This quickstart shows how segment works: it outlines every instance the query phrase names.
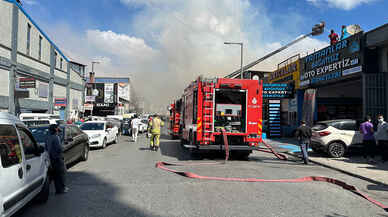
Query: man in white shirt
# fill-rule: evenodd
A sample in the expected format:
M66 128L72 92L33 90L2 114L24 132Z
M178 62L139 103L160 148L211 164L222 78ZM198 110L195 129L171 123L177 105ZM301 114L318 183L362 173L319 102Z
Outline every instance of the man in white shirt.
M139 126L141 123L141 118L140 120L136 114L133 120L132 118L131 124L132 128L132 139L135 143L137 140L137 138L139 130Z
M388 123L384 121L384 119L383 115L378 115L378 122L377 131L375 137L378 142L379 148L381 152L382 156L382 161L384 162L388 161Z

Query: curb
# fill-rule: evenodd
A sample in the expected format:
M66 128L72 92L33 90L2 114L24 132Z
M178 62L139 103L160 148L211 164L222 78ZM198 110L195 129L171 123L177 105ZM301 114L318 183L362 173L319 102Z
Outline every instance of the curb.
M368 177L362 176L358 174L354 173L341 169L337 167L334 167L330 165L320 162L310 159L309 160L309 161L314 163L315 164L331 169L335 170L354 177L379 185L388 186L388 184L372 179ZM283 152L286 154L291 156L300 158L299 156L293 153L289 152Z

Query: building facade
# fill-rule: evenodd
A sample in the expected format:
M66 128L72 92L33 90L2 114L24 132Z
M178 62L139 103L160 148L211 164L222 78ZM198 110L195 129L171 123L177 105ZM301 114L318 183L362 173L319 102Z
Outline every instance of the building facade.
M85 96L86 96L85 103L85 115L101 116L112 115L122 115L129 112L134 110L134 107L132 103L131 96L131 86L130 79L123 77L119 78L115 77L94 77L94 73L90 73L90 76L86 85Z
M0 12L1 16L0 23L0 74L2 78L0 86L0 110L7 111L12 114L18 114L22 112L36 112L59 113L65 119L73 117L83 110L83 103L84 79L85 65L72 61L66 56L62 52L39 27L23 8L19 2L14 0L0 0Z

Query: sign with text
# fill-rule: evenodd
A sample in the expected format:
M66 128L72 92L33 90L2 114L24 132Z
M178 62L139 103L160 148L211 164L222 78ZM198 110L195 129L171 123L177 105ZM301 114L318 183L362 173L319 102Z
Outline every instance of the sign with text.
M268 111L269 117L268 124L269 136L272 137L280 137L281 135L281 100L269 100Z
M96 96L85 96L85 101L88 102L95 102Z
M67 102L66 98L55 98L54 105L55 106L63 107L67 106Z
M112 83L108 83L104 84L104 103L114 103L114 84Z
M294 96L294 88L292 84L282 83L276 83L270 84L267 83L263 84L263 98L268 99L274 99L293 98Z
M324 83L330 81L342 79L342 77L348 76L362 71L361 51L361 45L360 45L362 33L359 33L336 43L336 44L322 49L312 54L305 57L303 61L304 67L304 72L300 74L300 87L307 87L312 85Z
M23 78L19 78L19 88L23 89L32 88L36 88L36 79L31 77L21 77Z

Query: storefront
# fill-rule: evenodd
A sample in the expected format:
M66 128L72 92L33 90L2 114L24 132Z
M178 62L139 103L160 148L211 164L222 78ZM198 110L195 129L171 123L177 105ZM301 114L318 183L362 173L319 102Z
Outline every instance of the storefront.
M361 50L361 44L363 33L358 33L335 44L322 49L301 59L302 67L302 71L300 75L300 88L303 90L309 89L309 95L303 91L301 93L306 95L302 98L310 100L308 101L304 100L304 103L299 103L298 110L302 112L302 119L307 120L311 119L312 122L336 119L361 119L363 115L363 84L362 80L363 62L363 56ZM305 104L311 104L308 106Z
M280 114L281 136L291 136L298 125L298 111L297 107L298 103L298 93L299 86L300 64L299 55L294 56L289 58L278 65L278 69L270 74L269 79L270 84L281 84L289 86L289 90L290 89L294 90L292 95L284 95L277 97L280 101ZM271 99L277 99L276 98Z

